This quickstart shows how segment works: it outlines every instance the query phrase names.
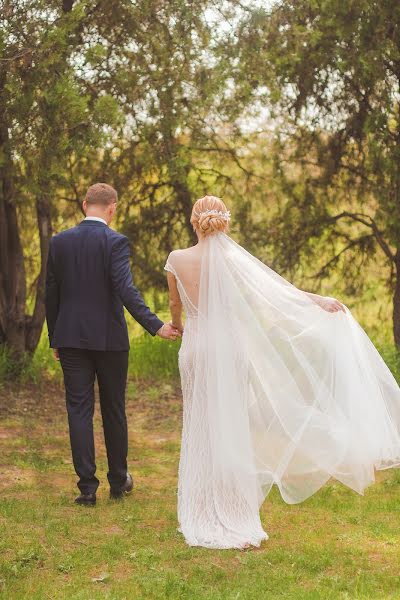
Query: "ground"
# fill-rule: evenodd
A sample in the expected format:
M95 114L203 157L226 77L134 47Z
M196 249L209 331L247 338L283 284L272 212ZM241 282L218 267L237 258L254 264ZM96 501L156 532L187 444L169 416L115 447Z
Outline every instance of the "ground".
M96 508L83 508L72 504L77 491L71 460L62 387L56 382L1 386L0 396L0 599L96 599L249 600L258 599L400 599L400 469L377 472L377 481L361 496L332 481L306 502L292 506L285 504L274 488L262 506L262 521L270 537L259 549L219 551L188 547L177 530L176 493L181 424L181 399L178 386L172 378L172 383L129 382L127 407L130 439L129 465L135 480L134 494L122 502L108 500L105 452L99 415L96 410L96 434L98 473L101 483Z

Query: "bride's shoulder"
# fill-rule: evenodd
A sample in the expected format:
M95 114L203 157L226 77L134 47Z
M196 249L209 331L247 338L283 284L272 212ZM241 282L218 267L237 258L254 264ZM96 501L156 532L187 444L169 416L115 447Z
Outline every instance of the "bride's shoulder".
M180 255L182 252L182 250L180 249L175 249L170 252L167 259L169 261L173 261L177 259Z
M193 245L195 246L192 246L184 248L179 248L172 251L171 254L174 253L185 253L191 251L193 251L197 246L198 245Z
M179 271L180 270L185 270L188 266L192 264L194 259L195 259L196 255L193 251L193 246L188 248L182 248L171 251L168 257L166 262L166 266L173 268L169 270Z
M183 257L188 255L192 253L195 247L188 247L190 248L186 248L176 249L172 251L171 251L168 258L170 258L175 259L173 258L179 259L179 257Z
M179 263L181 258L183 255L184 250L180 249L176 249L172 251L171 251L167 258L166 263L166 265L169 265L175 268Z
M171 257L175 256L179 256L179 254L180 254L185 250L183 249L174 249L176 250L172 250L169 255Z

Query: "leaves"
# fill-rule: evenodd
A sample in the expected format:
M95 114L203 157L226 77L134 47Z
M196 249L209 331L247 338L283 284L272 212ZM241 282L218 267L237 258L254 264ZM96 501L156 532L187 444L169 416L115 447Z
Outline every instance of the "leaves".
M76 221L87 185L99 178L117 187L120 199L117 226L131 239L135 261L135 280L143 288L161 288L165 283L161 264L172 248L196 242L189 218L193 201L208 192L225 197L236 218L234 234L263 259L291 276L301 264L312 269L317 280L340 268L354 287L366 260L387 244L397 249L400 242L398 207L400 199L399 146L400 8L389 1L360 0L356 2L283 0L264 7L242 4L236 1L194 2L158 0L110 3L65 3L28 0L7 11L0 41L0 116L9 134L7 143L0 141L0 167L18 208L26 268L27 313L32 312L35 301L40 267L37 204L45 202L56 232ZM367 211L378 227L372 233L334 215L345 209L350 213Z
M274 242L279 249L279 261L283 268L294 268L300 263L313 269L315 279L331 276L333 268L342 270L343 277L355 292L363 287L365 262L378 250L387 262L387 279L391 280L394 268L395 250L400 247L400 221L396 216L400 199L400 178L398 173L400 128L399 98L400 80L400 9L388 0L378 3L372 0L344 3L334 0L323 2L283 0L267 11L251 10L241 24L237 50L242 59L242 79L258 82L251 92L254 96L260 88L269 87L268 102L273 105L273 113L277 121L274 131L274 175L279 185L282 202L273 220ZM349 214L361 212L369 217L362 225L346 218L335 218L343 209Z
M94 122L100 125L106 125L115 126L122 122L123 117L116 99L112 96L108 94L104 94L96 99L93 105L92 116Z

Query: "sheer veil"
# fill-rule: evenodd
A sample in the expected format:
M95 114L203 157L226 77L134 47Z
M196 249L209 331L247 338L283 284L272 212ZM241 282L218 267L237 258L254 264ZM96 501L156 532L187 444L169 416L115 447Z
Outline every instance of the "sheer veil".
M254 257L223 232L206 237L195 251L176 251L169 256L165 268L174 273L186 314L185 330L179 358L184 404L181 451L178 484L178 517L181 530L189 544L217 548L242 547L246 542L257 546L268 537L260 521L259 508L274 483L287 503L298 503L311 496L332 477L361 494L375 479L375 470L400 466L400 388L376 348L350 311L327 312L309 296Z
M198 322L194 348L193 394L189 435L195 435L200 421L206 423L209 453L214 491L212 501L222 523L229 525L233 507L251 519L275 482L286 503L298 503L313 495L331 476L361 494L374 480L374 470L400 465L400 390L392 374L369 338L348 309L333 313L325 311L307 295L250 254L224 233L206 238L201 263L198 305Z

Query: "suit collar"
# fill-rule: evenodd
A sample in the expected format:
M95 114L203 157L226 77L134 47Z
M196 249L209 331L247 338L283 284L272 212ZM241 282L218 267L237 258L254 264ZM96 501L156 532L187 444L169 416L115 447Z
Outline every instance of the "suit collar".
M99 221L91 220L87 220L83 219L79 224L79 226L99 227L102 228L107 227L109 226L104 223Z
M103 218L95 216L86 216L84 220L86 221L90 221L90 220L94 221L98 221L104 223L102 224L107 224L106 220Z

